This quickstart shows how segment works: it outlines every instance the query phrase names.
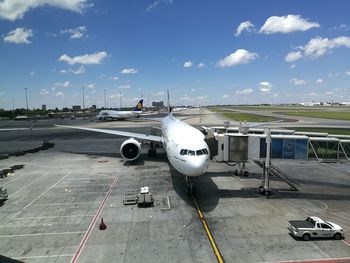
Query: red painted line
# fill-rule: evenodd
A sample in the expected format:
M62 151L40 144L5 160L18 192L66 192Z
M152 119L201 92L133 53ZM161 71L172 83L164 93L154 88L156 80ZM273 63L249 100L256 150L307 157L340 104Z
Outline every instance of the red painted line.
M342 240L346 245L350 246L350 240Z
M281 261L278 263L348 263L350 262L350 258L335 258L333 259L324 259L306 260L288 261Z
M80 243L78 248L75 253L71 261L71 263L75 263L80 255L81 252L86 244L87 241L92 231L94 226L104 207L106 202L110 195L112 190L115 186L119 178L114 178L114 179L102 202L100 206L90 224L83 238Z

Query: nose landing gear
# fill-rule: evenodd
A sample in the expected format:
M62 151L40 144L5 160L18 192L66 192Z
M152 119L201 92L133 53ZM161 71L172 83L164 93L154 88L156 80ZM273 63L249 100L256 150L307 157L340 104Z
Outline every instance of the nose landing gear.
M196 190L194 182L193 182L191 177L187 177L186 175L186 194L189 195L194 195L196 194Z

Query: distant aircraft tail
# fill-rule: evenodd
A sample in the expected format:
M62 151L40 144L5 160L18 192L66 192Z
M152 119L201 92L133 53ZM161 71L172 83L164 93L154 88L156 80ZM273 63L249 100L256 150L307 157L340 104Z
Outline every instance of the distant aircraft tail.
M133 111L141 111L143 107L143 99L141 99L134 108Z

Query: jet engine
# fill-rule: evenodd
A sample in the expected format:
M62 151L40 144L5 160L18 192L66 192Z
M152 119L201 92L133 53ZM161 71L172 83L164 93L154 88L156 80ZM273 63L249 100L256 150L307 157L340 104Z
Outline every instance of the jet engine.
M121 155L125 160L130 161L136 160L140 155L141 153L141 143L134 139L135 138L131 138L123 142L120 148L120 151Z

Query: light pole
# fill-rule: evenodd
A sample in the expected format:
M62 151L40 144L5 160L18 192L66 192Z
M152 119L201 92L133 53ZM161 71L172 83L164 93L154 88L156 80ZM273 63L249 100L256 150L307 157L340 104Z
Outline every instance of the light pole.
M121 96L122 98L122 92L120 90L120 111L122 107Z
M12 106L14 112L15 110L15 100L13 96L12 101Z
M25 88L26 98L26 104L27 116L27 118L29 114L28 103L28 99L27 92L27 88Z
M83 111L84 121L85 119L85 87L82 87L83 95Z
M105 110L107 107L106 104L107 106L106 99L106 89L104 89L104 106Z

